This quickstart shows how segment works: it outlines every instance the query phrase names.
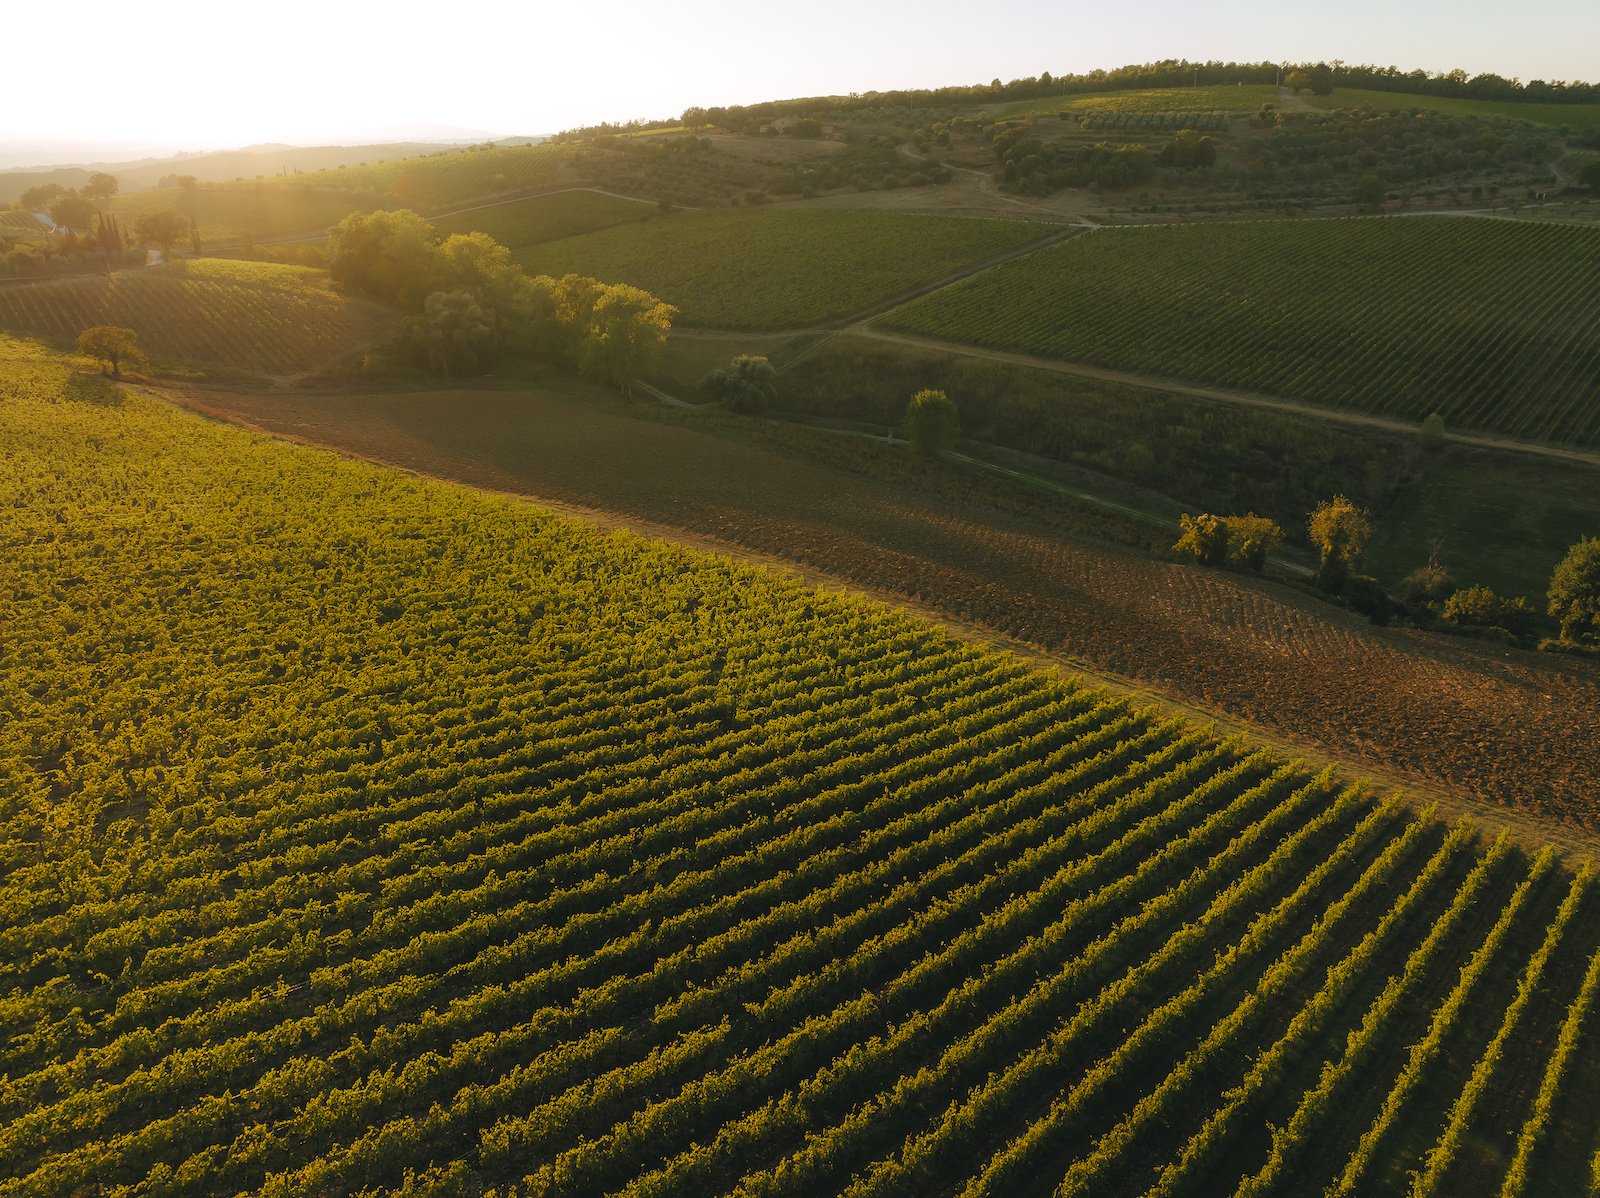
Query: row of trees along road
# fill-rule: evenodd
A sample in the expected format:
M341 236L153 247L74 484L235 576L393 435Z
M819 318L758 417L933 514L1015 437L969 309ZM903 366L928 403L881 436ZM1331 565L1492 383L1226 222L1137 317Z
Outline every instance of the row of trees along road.
M569 274L559 279L528 275L512 262L507 248L481 232L452 235L441 242L431 224L410 210L350 214L329 232L329 268L336 286L409 311L398 344L413 362L446 377L487 368L503 357L529 354L564 364L589 380L624 387L654 370L677 310L639 288Z

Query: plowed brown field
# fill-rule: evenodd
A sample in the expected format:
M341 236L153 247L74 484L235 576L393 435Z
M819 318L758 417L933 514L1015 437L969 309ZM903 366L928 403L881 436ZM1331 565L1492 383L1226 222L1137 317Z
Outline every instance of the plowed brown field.
M1466 643L1415 631L1375 629L1351 615L1277 584L1157 560L1057 532L1013 516L967 509L730 437L630 416L609 399L493 392L434 392L423 394L348 396L201 394L191 404L259 427L419 471L619 516L649 532L680 532L802 567L1029 643L1394 778L1498 804L1514 818L1600 841L1600 672L1587 664Z

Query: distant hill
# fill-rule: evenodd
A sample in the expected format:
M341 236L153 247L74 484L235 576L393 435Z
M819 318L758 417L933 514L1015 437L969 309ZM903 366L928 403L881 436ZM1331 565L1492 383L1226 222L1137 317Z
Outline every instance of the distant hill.
M123 192L154 189L165 175L191 175L204 184L358 166L457 150L461 143L406 141L343 146L316 146L265 145L238 150L142 159L129 162L94 162L23 169L0 170L0 204L12 203L26 190L39 184L57 183L65 187L80 187L93 171L106 171L116 176ZM525 136L517 144L539 140Z

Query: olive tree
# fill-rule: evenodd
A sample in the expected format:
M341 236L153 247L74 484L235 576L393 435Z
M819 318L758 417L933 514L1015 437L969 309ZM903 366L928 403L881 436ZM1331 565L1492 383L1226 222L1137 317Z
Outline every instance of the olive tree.
M147 366L147 360L137 345L135 330L118 326L93 326L82 331L77 340L77 348L80 353L97 359L102 364L102 373L115 377L121 377L121 368L124 364L134 367Z
M1600 640L1600 538L1584 538L1571 547L1554 572L1548 593L1548 614L1559 621L1562 640L1572 641Z

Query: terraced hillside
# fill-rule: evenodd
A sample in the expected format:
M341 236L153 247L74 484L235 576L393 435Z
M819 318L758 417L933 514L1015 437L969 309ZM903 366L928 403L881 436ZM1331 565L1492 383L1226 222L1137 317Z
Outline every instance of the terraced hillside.
M973 262L1041 238L1051 229L1027 222L877 211L741 209L683 213L529 248L514 256L531 273L557 275L575 273L635 284L677 306L685 324L757 329L789 328L847 315Z
M1600 906L1590 874L1471 836L962 643L880 608L719 561L581 528L533 508L266 440L113 392L81 404L68 367L7 342L0 379L0 615L15 633L0 643L0 1194L466 1191L489 1182L512 1194L1080 1194L1253 1192L1584 1194L1592 1181L1599 1061L1578 1049L1595 1016Z
M159 361L277 373L308 372L379 341L394 327L395 315L379 306L337 294L318 282L320 275L300 268L248 263L211 264L211 260L195 260L174 268L116 272L111 276L75 276L0 287L0 328L70 344L85 327L107 324L134 328L145 351Z
M880 323L911 332L1150 375L1171 377L1416 421L1438 411L1451 426L1588 447L1600 442L1600 228L1457 218L1374 218L1108 229L998 267L890 313Z

